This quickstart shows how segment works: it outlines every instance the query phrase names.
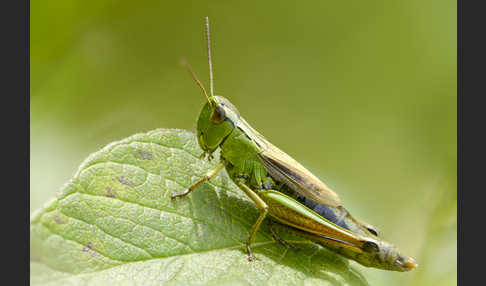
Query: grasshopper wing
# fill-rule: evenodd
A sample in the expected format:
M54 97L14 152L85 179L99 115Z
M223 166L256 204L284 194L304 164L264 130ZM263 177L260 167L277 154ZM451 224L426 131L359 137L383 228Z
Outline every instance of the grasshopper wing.
M334 207L341 206L341 202L337 194L299 163L277 147L273 145L247 123L244 119L240 117L237 126L247 134L252 134L252 139L258 147L262 150L257 156L260 161L265 167L273 178L288 185L291 189L308 198L318 203Z
M308 170L295 160L277 147L266 141L262 152L258 154L258 158L273 178L274 177L277 181L285 183L293 190L306 197L316 202L330 206L335 207L341 206L341 201L337 194Z

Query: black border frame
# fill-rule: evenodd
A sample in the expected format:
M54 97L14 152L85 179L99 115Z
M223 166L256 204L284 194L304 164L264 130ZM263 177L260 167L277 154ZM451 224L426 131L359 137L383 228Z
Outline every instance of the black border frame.
M4 272L9 275L4 276L6 284L10 281L17 285L29 285L30 279L30 265L29 261L30 247L30 203L29 199L30 173L30 35L30 0L22 1L8 1L2 2L1 9L2 14L0 18L2 30L2 66L3 72L1 78L2 96L0 117L2 124L2 161L3 165L2 180L2 205L1 209L2 227L2 256L7 265Z
M464 1L458 0L457 11L457 114L458 121L457 130L458 141L457 148L457 217L458 224L457 230L458 256L458 284L469 285L480 285L483 278L481 275L484 268L483 254L484 250L484 238L482 231L484 224L484 200L480 197L484 192L484 166L485 159L484 150L486 143L484 137L485 129L484 125L486 121L484 107L480 99L486 95L484 84L486 77L486 71L484 30L486 26L484 13L485 9L480 4L485 2L477 1Z

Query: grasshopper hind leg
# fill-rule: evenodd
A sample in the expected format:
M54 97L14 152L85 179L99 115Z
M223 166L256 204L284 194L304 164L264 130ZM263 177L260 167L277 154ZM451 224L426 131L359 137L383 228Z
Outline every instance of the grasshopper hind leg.
M251 188L246 185L242 179L236 179L236 183L255 204L258 208L260 210L260 214L257 220L251 229L250 234L247 241L246 246L249 261L253 261L255 258L252 252L251 247L251 243L257 232L262 222L266 216L268 212L268 206Z

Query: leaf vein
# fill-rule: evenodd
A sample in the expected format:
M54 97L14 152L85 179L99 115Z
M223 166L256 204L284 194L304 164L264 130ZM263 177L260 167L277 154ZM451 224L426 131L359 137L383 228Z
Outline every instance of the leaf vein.
M196 222L202 223L215 229L219 230L220 233L231 239L236 242L241 244L242 242L235 238L227 235L227 232L220 228L215 225L211 224L208 222L197 218L188 216L177 212L171 211L164 209L160 209L150 206L144 205L138 202L129 201L122 199L118 197L115 197L110 199L115 199L129 204L133 204L137 205L141 207L145 207L150 209L159 211L180 216L185 218L190 219ZM102 197L104 196L99 195L82 192L82 194L83 194L96 197ZM63 198L64 199L65 199L70 196L75 194L76 193L72 193ZM82 185L81 188L83 188Z

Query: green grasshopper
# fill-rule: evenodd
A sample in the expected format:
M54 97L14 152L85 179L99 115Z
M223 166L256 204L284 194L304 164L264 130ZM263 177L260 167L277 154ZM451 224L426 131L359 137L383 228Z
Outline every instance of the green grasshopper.
M378 238L378 231L374 227L356 219L343 207L338 195L325 184L295 160L273 145L247 123L228 99L214 95L213 78L208 17L206 17L206 36L209 66L210 88L210 96L192 71L187 63L183 62L196 83L201 89L207 100L200 113L197 123L197 137L199 145L203 151L201 158L211 160L214 150L220 149L220 162L182 193L170 195L172 199L184 196L196 189L199 185L211 179L224 167L235 184L253 201L260 211L260 215L251 229L246 245L249 261L255 260L250 246L264 218L269 215L281 226L301 236L305 237L365 266L397 271L408 271L418 266L413 259L403 255L393 245ZM274 235L277 240L285 244L280 238Z

